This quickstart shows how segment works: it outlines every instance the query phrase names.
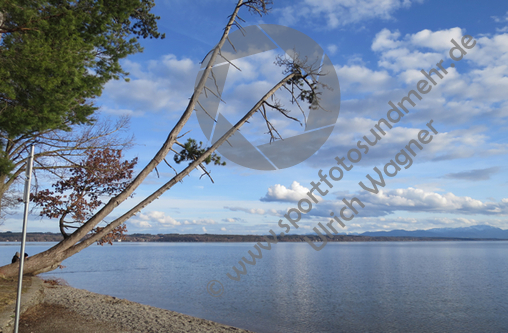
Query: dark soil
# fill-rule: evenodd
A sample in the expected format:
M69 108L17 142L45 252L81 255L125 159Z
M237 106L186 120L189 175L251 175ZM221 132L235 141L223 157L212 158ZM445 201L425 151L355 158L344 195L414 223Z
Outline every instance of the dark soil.
M25 312L20 318L19 331L21 333L98 333L131 333L131 331L121 329L114 325L99 321L91 317L83 316L62 306L43 303L32 308Z

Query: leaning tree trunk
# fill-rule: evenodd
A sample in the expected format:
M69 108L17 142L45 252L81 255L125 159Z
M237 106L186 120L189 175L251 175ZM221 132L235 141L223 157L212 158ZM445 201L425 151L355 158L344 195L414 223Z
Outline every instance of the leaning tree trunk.
M126 213L112 222L100 232L87 239L83 240L77 244L73 243L71 246L63 247L58 246L63 243L68 243L69 238L75 235L76 232L52 248L46 251L29 258L24 265L24 274L31 275L35 275L56 269L61 262L67 258L79 252L99 240L106 234L118 226L126 221L180 181L199 165L240 128L244 124L249 120L252 116L274 93L295 76L295 74L289 74L277 84L259 100L253 108L203 154L182 171L165 184ZM18 275L18 263L14 263L6 266L0 267L0 275L8 277Z
M4 196L6 193L6 185L5 183L7 175L3 175L1 176L0 177L0 217L2 214L2 210L5 209L3 204L4 200ZM4 221L0 221L1 224ZM0 18L1 21L1 16ZM1 38L1 33L0 36ZM0 14L1 15L1 11Z
M44 252L38 254L32 257L28 257L24 262L24 275L35 275L46 272L51 271L59 267L60 263L66 258L62 252L57 252L51 249ZM7 265L0 268L0 275L7 277L14 277L18 276L19 270L19 262Z
M224 31L221 39L214 49L211 57L185 111L175 126L171 131L163 145L154 157L136 177L124 191L109 200L109 201L104 207L72 234L51 248L45 251L28 258L24 265L24 274L29 275L34 275L56 269L61 263L65 259L77 253L88 246L94 243L96 238L100 238L110 231L109 228L114 223L110 223L103 231L84 241L81 241L95 226L107 217L115 208L132 195L135 190L154 169L157 165L161 163L172 148L177 139L179 134L192 114L198 99L202 92L215 62L215 60L228 37L229 31L234 24L239 10L244 0L239 0L232 15ZM168 183L173 183L166 190L203 162L205 158L211 154L218 146L214 145L208 151ZM19 264L15 263L0 267L0 276L9 277L13 277L17 276L19 269ZM225 134L221 143L235 132L231 130ZM134 212L130 210L131 216L143 208L138 206L138 210ZM249 6L251 1L244 2ZM164 192L159 192L157 196L158 197ZM156 199L154 197L150 202ZM117 222L117 225L122 224Z
M4 19L4 15L0 10L0 31L3 24ZM0 42L2 38L2 33L0 32Z

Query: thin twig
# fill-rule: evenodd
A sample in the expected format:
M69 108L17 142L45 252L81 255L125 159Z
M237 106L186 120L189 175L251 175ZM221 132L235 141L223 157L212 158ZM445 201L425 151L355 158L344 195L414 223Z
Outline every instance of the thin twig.
M230 44L235 52L238 52L235 47L234 45L229 38L229 37L228 35L227 40Z
M178 136L177 139L181 138L193 130L190 130L188 131L183 134Z
M199 100L197 102L198 104L207 115L215 122L217 121L206 111L206 110L201 104Z
M176 173L174 174L178 174L179 173L175 170L177 169L175 169L169 164L165 158L164 157L164 162L172 169L174 169L172 170Z
M219 55L220 56L227 61L227 62L238 70L241 71L241 69L235 65L221 54L220 52Z

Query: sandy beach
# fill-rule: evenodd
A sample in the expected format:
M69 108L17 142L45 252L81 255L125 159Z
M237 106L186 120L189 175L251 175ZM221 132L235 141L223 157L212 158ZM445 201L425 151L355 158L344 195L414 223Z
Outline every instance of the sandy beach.
M52 285L44 283L44 296L42 302L26 311L21 317L20 326L20 332L30 332L34 333L57 332L61 333L72 332L109 332L113 333L134 332L164 333L173 332L251 332L245 330L194 317L109 296L93 293L88 291L60 285Z

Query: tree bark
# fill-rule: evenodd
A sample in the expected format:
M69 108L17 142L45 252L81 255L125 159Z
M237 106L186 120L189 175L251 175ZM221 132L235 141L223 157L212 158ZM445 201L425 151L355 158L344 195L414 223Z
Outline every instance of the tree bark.
M0 31L3 24L4 20L4 16L3 12L0 11ZM0 32L0 43L2 38L2 33Z

